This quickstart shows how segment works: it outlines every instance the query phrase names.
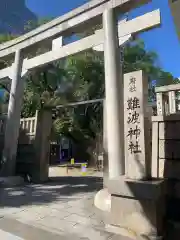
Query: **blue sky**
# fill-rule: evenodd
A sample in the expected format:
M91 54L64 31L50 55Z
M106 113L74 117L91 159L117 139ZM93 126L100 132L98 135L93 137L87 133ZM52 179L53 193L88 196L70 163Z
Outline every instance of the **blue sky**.
M161 28L155 29L145 33L141 35L143 39L148 50L152 50L158 53L159 57L158 63L165 71L169 71L176 77L180 77L180 42L177 37L175 30L175 27L173 21L168 4L168 0L152 0L152 3L145 5L138 9L131 12L130 17L132 18L136 16L141 15L146 12L151 11L155 9L160 8L162 16L162 24ZM86 0L30 0L26 0L27 6L40 17L56 17L62 15L67 12L74 8L79 6L86 2Z

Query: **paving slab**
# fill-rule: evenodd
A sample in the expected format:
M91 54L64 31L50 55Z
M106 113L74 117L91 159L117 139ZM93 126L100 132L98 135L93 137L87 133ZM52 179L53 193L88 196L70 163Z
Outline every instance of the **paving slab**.
M13 234L6 232L2 230L0 230L0 239L7 240L25 240Z
M114 236L114 235L105 231L105 227L102 220L93 204L94 197L98 190L99 190L103 187L101 178L92 176L94 177L61 177L46 184L34 184L25 186L0 189L0 229L14 236L13 240L20 240L14 237L18 236L20 239L27 240L37 240L41 239L46 240L71 240L78 240L82 239L91 240L108 240ZM125 238L118 236L118 240L125 240ZM6 239L0 237L0 239Z
M72 239L72 235L70 234L67 235L69 236L65 236L64 233L59 231L58 234L52 231L46 231L45 229L37 228L37 227L26 224L23 223L13 219L8 218L4 218L0 220L0 229L8 233L10 233L11 238L10 239L12 238L12 240L37 240L41 239L46 240L68 240ZM74 236L73 238L74 240L78 240L80 239L75 237L77 236ZM19 239L17 238L18 236L19 238ZM1 238L1 239L5 240L2 238Z

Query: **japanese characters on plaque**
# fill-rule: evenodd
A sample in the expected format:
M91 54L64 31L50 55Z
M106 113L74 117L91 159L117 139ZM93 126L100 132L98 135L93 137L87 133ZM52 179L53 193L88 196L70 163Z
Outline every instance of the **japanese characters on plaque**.
M135 96L130 96L127 100L127 106L128 116L126 120L129 127L128 128L127 139L128 137L128 152L129 150L131 154L134 154L141 153L141 149L139 143L139 137L141 133L140 124L139 126L140 120L140 113L139 115L140 103L139 98ZM131 77L129 81L129 89L128 89L130 93L136 92L136 78L132 77Z
M126 173L127 177L134 179L141 179L145 178L146 172L146 158L145 160L146 155L145 150L146 152L145 145L145 116L144 107L146 103L146 96L144 86L143 80L144 82L142 70L137 72L129 73L124 75L124 113L125 135L125 153Z

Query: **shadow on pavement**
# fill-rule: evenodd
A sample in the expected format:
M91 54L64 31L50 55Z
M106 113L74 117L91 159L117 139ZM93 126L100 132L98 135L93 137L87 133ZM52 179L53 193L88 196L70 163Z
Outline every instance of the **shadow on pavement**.
M9 207L20 207L30 205L42 205L57 201L58 202L66 203L67 201L71 200L71 201L83 198L84 197L88 197L88 194L92 195L103 187L103 180L99 177L88 176L84 177L54 177L50 178L48 183L42 184L35 184L9 188L0 188L0 208Z

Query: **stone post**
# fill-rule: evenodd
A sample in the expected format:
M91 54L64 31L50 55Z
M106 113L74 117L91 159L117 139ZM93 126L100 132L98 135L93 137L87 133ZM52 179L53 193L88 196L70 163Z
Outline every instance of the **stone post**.
M125 109L124 107L125 127L125 155L126 177L133 179L145 179L150 178L151 174L150 141L150 123L148 103L148 82L142 71L138 71L130 73L124 75L124 103Z
M115 179L110 179L107 184L111 202L107 218L105 219L106 225L106 229L111 232L134 239L164 239L162 237L164 233L163 224L165 212L164 191L164 181L152 181L151 174L151 161L150 154L151 150L150 145L150 138L149 109L147 105L148 95L148 91L147 78L144 76L142 71L138 71L130 73L124 75L124 106L125 152L126 174Z
M17 50L15 54L15 60L13 66L12 65L13 70L12 81L11 86L9 103L8 110L8 114L5 133L5 138L3 156L3 160L4 166L2 167L2 171L3 175L7 175L10 176L15 174L16 160L16 155L18 142L20 123L21 108L23 95L24 87L24 82L22 78L21 79L22 70L23 58L21 50Z
M37 119L37 124L36 135L34 145L36 155L34 167L35 165L35 167L32 178L33 182L44 182L48 180L49 168L50 147L50 138L52 126L52 114L51 110L46 109L42 109L38 114Z
M176 112L176 96L175 91L171 91L168 93L169 99L169 113L171 114L175 114Z
M165 111L164 101L163 97L163 93L156 93L156 97L157 107L157 115L164 115Z
M123 79L121 70L120 65L120 60L119 47L118 34L117 21L114 9L106 9L103 14L104 41L105 80L106 109L107 129L108 149L109 171L109 178L115 178L121 175L124 175L125 170L124 167L124 132L123 105Z

